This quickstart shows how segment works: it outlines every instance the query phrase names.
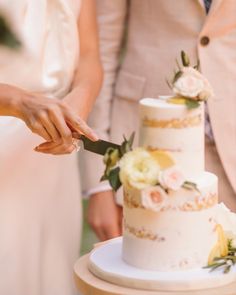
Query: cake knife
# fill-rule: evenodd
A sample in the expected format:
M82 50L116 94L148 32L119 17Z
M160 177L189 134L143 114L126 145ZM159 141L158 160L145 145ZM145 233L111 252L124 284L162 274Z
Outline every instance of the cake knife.
M102 155L106 155L105 154L108 149L109 148L120 149L121 147L121 145L120 145L100 139L100 140L94 142L83 135L81 135L75 132L73 132L73 138L75 138L80 140L83 142L83 146L85 150L98 154Z

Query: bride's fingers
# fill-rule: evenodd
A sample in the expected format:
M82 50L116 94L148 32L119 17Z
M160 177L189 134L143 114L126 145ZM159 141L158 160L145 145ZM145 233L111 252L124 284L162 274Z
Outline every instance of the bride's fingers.
M39 146L35 148L35 151L47 154L59 155L68 154L72 153L76 148L76 146L72 144L68 144L62 143L57 145L54 143L44 143Z
M87 137L93 141L95 141L99 140L99 138L95 132L78 116L76 116L71 112L67 112L66 117L66 121L72 129L80 133L82 133Z
M57 129L49 117L47 113L42 112L39 116L39 119L41 123L50 135L52 140L55 142L61 142L61 137Z
M47 141L51 141L52 139L50 135L41 123L37 121L32 121L34 122L27 123L27 125L31 130L33 133L37 134L42 137Z
M72 132L66 123L64 118L62 112L52 112L50 115L50 117L55 126L56 126L57 130L59 133L63 142L68 144L70 143L71 145L72 141Z
M45 150L54 148L62 144L60 143L56 143L52 141L50 142L45 142L36 147L37 150Z

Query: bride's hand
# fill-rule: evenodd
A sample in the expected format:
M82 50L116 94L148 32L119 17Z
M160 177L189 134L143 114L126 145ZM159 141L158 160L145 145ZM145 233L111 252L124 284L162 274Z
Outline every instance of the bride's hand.
M22 92L20 96L17 106L17 112L16 116L22 119L31 130L32 132L37 134L44 138L47 142L53 142L56 144L63 144L68 145L72 147L72 133L71 128L79 133L82 133L89 138L94 141L98 140L98 138L91 128L65 103L57 99L51 99L44 96L40 94L34 94Z

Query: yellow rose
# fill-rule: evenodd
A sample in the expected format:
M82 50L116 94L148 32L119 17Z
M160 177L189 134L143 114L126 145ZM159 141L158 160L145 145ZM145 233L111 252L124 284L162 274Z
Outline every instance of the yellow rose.
M157 184L160 168L157 163L153 158L148 151L143 148L138 148L124 155L120 162L120 179L123 185L128 186L135 187L133 188L141 189Z

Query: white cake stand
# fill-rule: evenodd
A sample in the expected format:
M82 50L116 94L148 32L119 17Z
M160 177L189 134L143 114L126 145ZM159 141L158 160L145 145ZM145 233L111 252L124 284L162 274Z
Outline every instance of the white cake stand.
M196 290L219 287L236 281L236 266L227 274L223 274L221 269L210 273L208 269L198 268L200 269L174 272L166 272L148 271L136 268L124 262L122 258L122 238L111 240L111 241L93 250L89 259L89 270L96 276L103 280L119 285L132 288L148 290L178 291L189 290Z

